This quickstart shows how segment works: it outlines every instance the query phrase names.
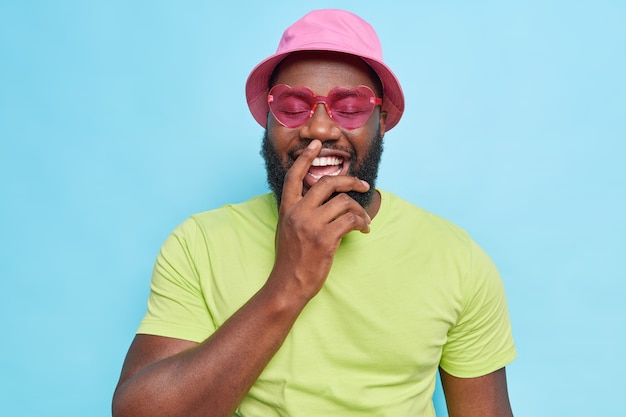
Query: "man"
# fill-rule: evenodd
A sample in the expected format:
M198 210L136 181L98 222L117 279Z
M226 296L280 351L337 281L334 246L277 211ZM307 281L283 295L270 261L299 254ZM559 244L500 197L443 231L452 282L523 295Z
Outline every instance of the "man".
M450 416L511 416L504 368L515 356L502 284L494 265L464 231L374 186L384 135L399 122L404 106L403 93L395 76L384 63L377 36L367 23L349 12L322 9L310 13L286 30L276 53L258 65L249 76L246 87L248 103L253 116L266 130L262 146L272 193L191 217L174 231L163 246L155 265L147 314L128 353L113 401L113 416L435 416L432 402L436 373L440 372Z

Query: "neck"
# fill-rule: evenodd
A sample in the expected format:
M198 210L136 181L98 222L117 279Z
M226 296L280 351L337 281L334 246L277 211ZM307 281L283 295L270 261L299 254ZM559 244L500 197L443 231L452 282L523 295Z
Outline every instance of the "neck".
M371 203L365 208L366 212L367 212L371 219L374 219L380 208L381 202L381 196L378 190L374 190Z

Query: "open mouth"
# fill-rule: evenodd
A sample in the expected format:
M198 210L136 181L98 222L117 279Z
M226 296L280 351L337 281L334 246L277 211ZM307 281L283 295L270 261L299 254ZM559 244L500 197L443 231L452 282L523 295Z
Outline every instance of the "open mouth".
M313 161L311 166L309 169L308 174L316 180L318 180L323 176L336 176L341 174L343 167L344 158L337 156L325 156L321 157L316 157Z

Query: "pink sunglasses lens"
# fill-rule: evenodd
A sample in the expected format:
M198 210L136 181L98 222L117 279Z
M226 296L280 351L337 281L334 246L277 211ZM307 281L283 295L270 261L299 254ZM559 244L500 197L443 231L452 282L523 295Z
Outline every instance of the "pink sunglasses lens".
M279 122L286 127L291 128L297 127L305 123L311 115L311 111L313 107L314 95L308 88L292 88L284 84L280 84L275 86L271 89L268 97L268 101L271 112Z

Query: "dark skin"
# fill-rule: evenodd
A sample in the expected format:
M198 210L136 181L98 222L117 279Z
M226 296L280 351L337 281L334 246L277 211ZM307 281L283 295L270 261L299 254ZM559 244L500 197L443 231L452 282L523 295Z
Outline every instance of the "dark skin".
M281 126L271 115L268 119L268 132L278 153L286 162L288 151L301 141L310 142L308 147L299 152L285 179L276 235L276 256L274 266L266 282L255 295L206 340L201 343L150 335L137 335L129 349L113 399L113 417L231 416L265 367L281 346L301 312L324 285L342 237L353 230L369 233L369 224L380 208L380 195L375 192L373 202L365 209L344 193L350 191L365 192L370 185L348 175L327 176L314 180L306 176L314 158L325 153L324 143L331 141L339 146L354 150L358 156L365 152L376 130L384 134L385 116L378 107L364 126L350 131L341 130L328 116L323 106L318 106L312 118L300 128L290 129ZM316 55L286 60L276 78L276 82L292 85L307 85L318 95L325 95L334 86L370 85L375 91L377 85L365 63L355 59ZM507 417L512 415L509 404L504 369L482 377L465 379L456 378L441 371L442 381L451 417Z

